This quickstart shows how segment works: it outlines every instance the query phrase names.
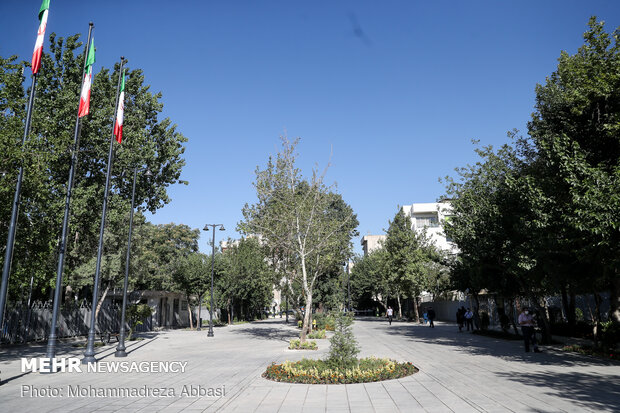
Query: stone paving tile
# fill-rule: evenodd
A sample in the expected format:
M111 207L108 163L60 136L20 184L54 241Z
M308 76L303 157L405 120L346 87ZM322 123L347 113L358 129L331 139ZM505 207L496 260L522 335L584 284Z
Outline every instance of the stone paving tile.
M0 386L0 410L10 412L33 411L37 413L78 411L166 412L295 412L308 411L333 412L422 411L545 412L620 411L620 385L620 365L546 349L544 354L523 353L520 342L507 342L455 331L454 326L438 323L436 329L396 322L390 327L384 320L364 319L354 323L354 330L361 347L361 356L373 355L414 362L421 372L405 378L377 383L342 385L303 385L272 382L259 377L271 361L298 360L304 357L323 358L328 350L327 340L320 340L320 350L313 353L285 350L287 340L298 333L298 329L273 320L216 329L214 338L206 338L206 332L177 330L151 334L147 340L130 343L129 361L188 361L187 370L183 373L137 374L107 373L58 373L49 375L34 373L23 374L20 369L19 350L0 348L0 369L5 380ZM20 397L21 385L37 388L57 387L66 393L69 387L172 387L178 392L174 398L72 398ZM188 386L225 389L225 395L212 397L180 396L181 390ZM57 354L81 357L83 351L61 343ZM99 358L106 362L113 361L114 346L97 349ZM23 348L23 354L42 356L46 350L42 344Z

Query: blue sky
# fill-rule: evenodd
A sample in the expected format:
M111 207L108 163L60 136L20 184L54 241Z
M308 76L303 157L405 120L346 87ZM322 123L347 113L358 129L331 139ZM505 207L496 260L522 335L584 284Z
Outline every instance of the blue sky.
M337 182L338 190L358 215L360 235L381 233L400 205L434 201L445 192L437 178L454 174L454 168L476 161L471 139L479 139L482 144L500 145L507 141L506 132L516 127L524 132L534 104L534 87L555 70L561 50L574 53L581 44L591 14L605 21L608 32L620 25L620 2L610 1L306 1L90 1L51 0L48 30L62 36L87 32L88 22L93 20L97 55L95 70L113 65L124 54L131 68L142 68L152 91L162 91L165 114L188 139L182 178L190 183L170 188L171 203L149 218L153 223L183 223L199 229L206 223L225 223L227 230L217 236L234 237L244 203L256 199L252 185L256 166L265 164L269 155L278 152L280 134L301 138L299 165L307 176L315 164L322 167L332 158L326 182ZM16 55L29 60L36 36L39 0L0 0L0 56ZM205 233L200 242L201 250L210 251ZM123 139L132 139L127 130ZM356 252L362 250L355 239Z

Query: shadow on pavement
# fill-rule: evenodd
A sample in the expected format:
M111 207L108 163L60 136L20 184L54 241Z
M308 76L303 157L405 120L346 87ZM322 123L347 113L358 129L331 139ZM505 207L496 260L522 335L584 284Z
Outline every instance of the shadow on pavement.
M289 322L288 325L284 320L276 319L268 319L266 320L254 321L254 322L238 326L238 328L230 330L231 333L241 335L248 335L253 338L267 340L275 340L288 342L290 339L297 338L299 334L293 323Z
M254 338L268 340L275 340L284 341L288 343L291 339L299 337L294 330L283 330L282 328L266 327L251 327L247 328L230 331L234 334L240 334L249 335Z
M457 327L451 324L436 324L436 328L413 324L393 324L390 327L386 323L385 331L391 335L399 335L418 342L453 347L454 351L460 351L475 355L482 355L498 357L510 361L520 361L542 365L573 366L585 365L604 366L612 366L618 364L612 361L562 351L556 346L541 346L544 352L540 354L524 352L524 345L522 341L505 340L484 336L474 335L467 332L459 333Z
M0 386L4 385L9 382L15 380L24 376L32 373L32 371L28 371L11 377L1 380L0 382Z
M545 373L536 372L530 373L524 376L516 375L511 372L499 372L498 375L525 385L536 386L538 389L543 388L549 389L547 394L560 397L570 401L580 406L585 410L592 411L620 411L620 384L618 376L575 373L559 373L555 372Z

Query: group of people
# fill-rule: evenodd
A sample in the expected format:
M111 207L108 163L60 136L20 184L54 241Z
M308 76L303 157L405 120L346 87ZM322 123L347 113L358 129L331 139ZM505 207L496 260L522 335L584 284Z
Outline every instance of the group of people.
M470 308L465 309L465 307L463 306L457 310L456 314L456 318L460 333L461 332L465 324L468 332L474 330L473 323L473 313Z
M538 347L535 332L535 320L534 316L527 307L523 307L518 319L518 323L521 327L524 340L525 352L529 352L531 346L534 352L538 353L542 352ZM474 331L474 325L473 323L474 315L470 308L466 308L463 306L456 311L456 318L459 330L459 332L462 332L464 325L467 329L467 331ZM434 320L436 317L436 313L432 307L428 307L423 316L424 320L429 322L430 328L434 328ZM386 314L390 325L392 324L393 316L393 310L389 305L386 312Z

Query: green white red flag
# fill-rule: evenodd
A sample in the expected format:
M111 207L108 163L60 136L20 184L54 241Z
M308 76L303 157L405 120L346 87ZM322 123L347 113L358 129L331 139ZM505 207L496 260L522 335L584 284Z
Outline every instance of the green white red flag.
M40 22L36 41L32 57L32 65L31 63L32 73L34 74L38 73L41 65L41 59L46 27L47 26L48 12L50 0L43 0L40 9L39 14L39 18Z
M122 140L123 121L124 113L124 104L125 74L125 70L123 70L122 80L120 90L120 94L118 103L117 114L114 127L114 134L118 143L120 144Z
M85 116L89 114L90 100L91 89L92 79L92 66L95 62L95 58L94 37L88 50L88 55L86 63L86 70L84 74L84 79L82 88L80 96L79 113L79 117Z

